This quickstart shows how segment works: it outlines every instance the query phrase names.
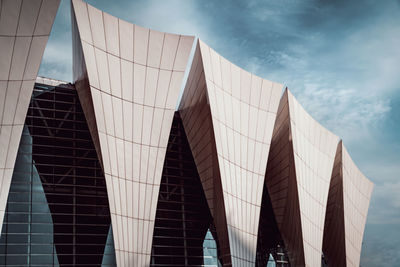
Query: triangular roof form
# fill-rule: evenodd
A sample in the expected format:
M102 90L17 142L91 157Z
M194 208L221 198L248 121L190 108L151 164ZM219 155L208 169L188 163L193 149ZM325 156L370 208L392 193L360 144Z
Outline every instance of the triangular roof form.
M279 229L286 247L289 252L290 264L294 266L321 266L322 243L325 213L331 175L337 146L339 138L323 127L309 115L294 97L287 89L280 101L278 112L271 144L270 157L268 163L266 175L266 182Z
M362 241L368 210L371 195L373 188L373 184L359 170L349 155L342 141L338 145L335 160L335 165L332 174L326 213L324 233L323 248L325 259L329 265L336 266L340 266L355 267L359 266L362 246Z
M200 40L197 44L190 72L180 106L180 111L183 122L211 212L213 216L219 242L220 255L224 266L254 266L256 258L256 248L261 201L271 137L279 101L282 91L282 85L258 77L238 67L219 55Z
M177 103L182 81L194 39L194 37L160 32L134 25L103 12L80 0L72 0L72 6L74 49L74 80L105 175L109 200L117 262L117 266L149 266L156 208L166 149L175 110Z

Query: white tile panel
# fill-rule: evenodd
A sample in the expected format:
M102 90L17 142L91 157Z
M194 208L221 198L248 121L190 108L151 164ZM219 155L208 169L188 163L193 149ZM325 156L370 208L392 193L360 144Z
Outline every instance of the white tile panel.
M172 125L174 110L168 109L164 109L164 114L161 129L161 133L159 138L159 142L158 146L161 148L166 148L168 141L171 125Z
M117 155L116 138L110 135L106 135L107 138L108 150L103 152L106 153L108 152L108 156L110 161L110 168L109 170L105 170L105 173L108 173L114 176L118 177L118 166ZM114 197L117 198L116 196L119 196L119 192L115 192L113 193L117 195ZM119 214L121 213L116 213Z
M12 128L13 127L8 125L2 127L2 131L0 133L0 145L1 151L8 151L9 144L11 136ZM4 169L6 165L7 159L7 153L1 153L0 156L0 163L2 167L1 169Z
M180 37L178 35L170 34L165 34L162 52L160 67L161 69L172 70L175 59L177 49L179 42Z
M133 64L130 62L126 60L122 59L121 62L121 78L122 94L122 98L126 100L127 101L132 102L133 100L133 92L132 88L133 84Z
M103 116L104 114L106 134L107 133L108 133L113 136L115 136L114 127L113 109L112 106L112 96L106 93L101 93L102 102L102 106L104 111Z
M143 106L138 104L135 104L134 102L133 107L133 142L140 144L141 143L142 135L143 114Z
M105 92L109 94L111 93L110 85L109 76L108 64L107 55L104 51L97 48L94 49L95 53L96 61L96 65L99 81L99 89L103 92ZM94 77L90 77L89 75L89 82L96 78ZM95 86L95 83L90 85ZM85 60L87 56L85 54ZM98 67L102 66L102 68Z
M271 90L273 87L273 83L269 81L263 80L262 82L260 98L260 105L263 106L270 106L270 101L273 90ZM277 105L280 103L278 102L276 105ZM274 108L276 107L272 107L270 108Z
M119 20L119 34L120 42L119 40L120 50L120 57L131 62L133 62L133 53L134 27L135 26L130 23L122 20Z
M57 10L60 0L55 0L51 2L38 0L1 0L0 21L0 123L0 169L2 174L0 178L1 189L0 194L0 216L1 222L4 217L4 213L20 139L34 84L41 61L43 53ZM42 26L44 20L48 25Z
M151 67L158 68L160 67L162 49L164 38L164 33L158 31L150 30L149 37L149 49L148 60L147 65ZM192 42L193 44L193 39Z
M111 54L107 54L109 67L110 81L111 92L113 96L115 96L121 98L122 94L121 83L121 59Z
M133 141L133 137L132 133L133 129L133 123L132 119L133 109L133 103L129 101L123 101L123 122L124 134L123 139L128 141L131 142Z
M114 123L115 135L118 139L124 139L124 125L123 108L123 104L121 99L117 97L113 97L112 99L113 113L114 117L113 119Z
M55 17L56 16L59 4L59 1L49 0L42 0L42 2L37 20L36 19L36 24L35 28L34 35L47 35L50 33Z
M78 28L81 41L85 41L93 45L91 30L89 19L88 10L86 3L80 0L72 0L72 4L74 11L74 16L76 21L80 26Z
M161 134L161 129L162 123L164 116L164 110L159 108L155 108L154 111L152 120L152 127L150 141L150 145L156 147L158 146L159 142L159 137Z
M190 36L181 36L178 47L176 56L175 57L174 68L172 69L176 71L180 71L184 72L186 69L187 63L186 59L185 61L184 59L189 57L193 44L193 38Z
M17 31L17 36L32 36L34 32L35 25L38 18L39 12L39 10L41 6L41 0L30 0L28 1L23 1L22 4L19 16L19 21Z
M32 37L28 36L23 36L25 37L16 37L15 40L14 47L13 56L11 64L9 79L12 80L22 80L25 68L25 66L28 56L31 43Z
M146 67L142 65L138 64L133 64L133 71L134 69L133 78L133 86L134 90L133 91L133 102L136 103L144 103L144 92L145 88L146 72Z
M159 151L157 155L157 163L155 172L154 177L154 182L155 180L154 186L159 188L159 184L161 180L161 177L163 168L164 158L165 160L166 147L162 148L163 147L159 148ZM156 201L153 202L155 203L151 204L155 206L150 210L155 213Z
M164 34L122 21L99 11L79 0L73 0L73 12L77 18L75 41L81 40L74 49L83 53L87 69L93 69L86 72L89 84L80 83L78 79L85 79L84 73L75 73L77 91L87 91L89 86L96 87L101 93L92 94L93 108L97 126L89 128L94 135L98 135L100 144L96 148L103 159L110 205L118 266L138 266L149 263L157 199L168 139L175 107L181 86L184 68L173 71L174 61L178 59L179 67L186 66L189 55L184 48L195 38L177 35L169 35L170 39L177 41L171 58L166 56ZM80 9L97 11L97 15L90 14L90 23L99 26L104 25L106 50L102 47L104 43L101 34L92 32L85 18L86 14ZM93 39L95 59L94 64L90 49L85 48L85 42L91 43ZM175 54L180 37L185 40L180 55ZM83 63L75 59L74 64L75 72L79 71ZM86 116L93 117L89 107L83 107ZM165 63L159 70L163 55ZM97 77L99 80L98 84L93 84ZM84 34L92 36L90 40Z
M178 99L179 93L179 91L173 89L178 88L180 88L184 75L184 72L179 72L173 71L175 72L172 72L171 78L169 86L168 95L166 101L165 108L169 109L173 109L176 107Z
M105 33L106 43L107 52L111 54L119 57L120 53L119 52L119 32L118 19L108 14L103 12L104 24L104 29ZM93 39L94 44L95 44L95 40Z
M1 46L0 53L0 58L2 59L0 62L0 80L8 80L9 76L10 66L11 68L11 62L13 55L13 49L14 45L15 37L12 37L0 36L0 48Z
M19 20L20 9L23 1L21 0L3 0L2 3L2 7L0 15L0 35L11 36L15 36L16 34L18 24Z
M150 140L152 128L152 124L153 112L154 108L148 106L144 106L143 113L143 119L142 136L141 143L146 145L150 145Z
M157 96L155 100L155 106L160 108L164 108L166 103L166 100L168 92L168 88L170 83L172 71L163 70L161 69L159 73L158 80L157 88L156 93L157 91Z
M134 62L139 64L146 65L147 63L148 46L149 34L149 29L144 28L137 25L135 25L134 34Z
M48 36L33 36L27 61L25 68L24 75L24 80L35 80L37 75L38 70L40 65L42 56L48 39Z
M89 74L88 75L90 78L90 84L97 89L101 88L100 87L99 79L98 74L97 67L97 61L95 55L95 51L93 46L85 42L82 42L82 48L84 52L85 60L87 68L86 69Z
M13 123L18 100L19 93L22 83L22 81L9 81L8 84L6 97L4 101L5 102L4 107L4 112L2 122L3 125L12 125Z
M245 102L246 104L250 104L250 99L251 81L251 75L250 73L246 71L241 69L240 74L240 97L241 101Z
M232 96L236 99L240 99L241 90L240 86L241 84L240 77L240 69L238 66L234 65L231 64L231 77L232 83L231 81L232 87Z
M227 94L232 94L231 82L231 69L230 62L224 58L222 56L220 59L221 67L221 71L222 87L226 90Z
M102 160L104 167L103 165L104 170L109 170L111 169L108 146L107 136L103 132L99 132L99 141L102 154ZM110 205L111 207L111 203L110 201ZM107 179L107 176L106 177Z
M102 11L92 6L88 6L88 13L90 25L90 28L93 40L93 44L95 44L97 48L98 48L104 51L106 50L105 31L103 20L103 15Z
M155 102L157 85L158 82L159 70L155 68L147 68L146 71L145 89L144 96L144 104L153 107Z
M91 93L93 101L93 105L96 107L94 108L98 110L101 111L95 114L96 116L97 127L99 131L100 132L105 133L106 129L105 128L105 119L103 107L102 102L102 98L100 90L97 89L93 87L91 87Z
M17 103L16 112L14 118L14 124L17 125L22 125L24 124L27 112L26 106L29 106L29 101L30 103L32 93L32 89L34 85L34 81L29 80L31 81L22 81L21 88L19 92L18 105Z
M261 78L254 75L252 75L251 78L250 103L250 105L254 106L258 106L261 98L261 90L262 82L263 82ZM277 107L276 108L277 110Z

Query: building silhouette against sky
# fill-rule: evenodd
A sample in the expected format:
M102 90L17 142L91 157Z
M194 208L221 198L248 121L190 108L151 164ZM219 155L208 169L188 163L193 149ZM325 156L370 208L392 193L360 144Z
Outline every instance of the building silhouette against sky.
M373 185L356 167L339 137L323 127L308 114L288 89L282 85L256 76L229 62L202 41L190 36L165 33L141 27L116 18L80 0L72 0L73 84L37 76L42 56L60 1L50 0L2 0L0 12L0 217L3 221L0 242L0 266L266 266L271 260L278 266L359 266L362 240Z

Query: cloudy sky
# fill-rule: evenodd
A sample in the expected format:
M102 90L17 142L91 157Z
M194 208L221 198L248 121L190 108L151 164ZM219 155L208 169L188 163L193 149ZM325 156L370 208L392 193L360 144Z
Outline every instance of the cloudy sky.
M361 267L383 266L399 266L400 262L400 0L278 0L137 0L110 1L106 0L87 0L94 6L130 22L162 31L195 35L207 43L219 53L239 66L264 78L284 83L305 107L307 111L327 128L342 137L353 159L366 176L375 183L364 239ZM69 0L62 0L44 56L39 75L68 81L72 79L72 56Z

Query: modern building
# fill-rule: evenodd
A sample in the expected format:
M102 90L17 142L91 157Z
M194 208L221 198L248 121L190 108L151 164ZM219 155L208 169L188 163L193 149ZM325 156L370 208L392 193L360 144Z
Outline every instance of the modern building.
M192 36L165 33L141 27L111 16L80 0L71 0L73 63L73 84L37 76L42 56L59 4L59 0L1 0L0 10L0 218L3 222L0 240L0 266L109 266L266 266L272 263L278 266L359 266L362 240L373 185L355 166L340 138L323 127L308 114L287 88L252 74L229 62L206 44Z

